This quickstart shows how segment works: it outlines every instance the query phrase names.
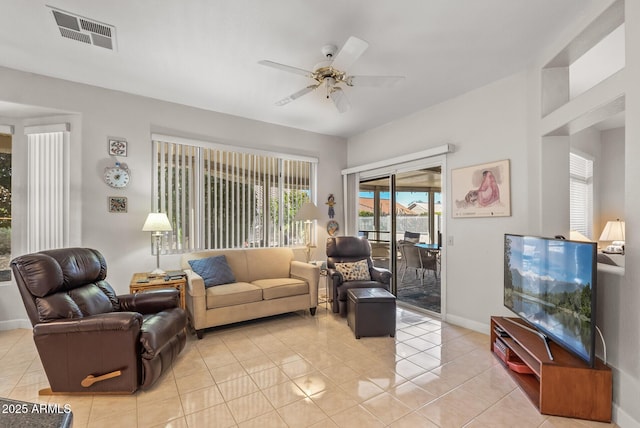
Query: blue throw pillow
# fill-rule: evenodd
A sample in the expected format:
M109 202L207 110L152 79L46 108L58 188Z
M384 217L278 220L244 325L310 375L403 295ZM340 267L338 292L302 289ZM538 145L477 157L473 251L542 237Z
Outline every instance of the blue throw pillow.
M204 281L205 288L235 282L235 277L224 255L220 255L202 259L190 260L188 262L194 272L201 276Z

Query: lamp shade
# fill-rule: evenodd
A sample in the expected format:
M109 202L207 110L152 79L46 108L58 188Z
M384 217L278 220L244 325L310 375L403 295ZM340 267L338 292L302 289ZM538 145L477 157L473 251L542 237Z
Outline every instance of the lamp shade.
M315 204L311 202L305 202L302 206L297 212L294 218L294 220L298 221L302 220L306 221L310 221L318 219L321 217L321 212Z
M143 226L142 231L152 232L171 231L172 227L166 214L164 213L150 213L147 218Z
M599 239L601 241L625 241L625 222L619 220L612 221L608 221Z

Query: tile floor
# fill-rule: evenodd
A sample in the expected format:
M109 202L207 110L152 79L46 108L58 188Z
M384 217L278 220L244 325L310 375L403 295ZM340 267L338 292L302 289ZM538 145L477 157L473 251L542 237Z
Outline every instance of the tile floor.
M48 386L29 329L0 331L0 396L32 402L40 401L72 405L75 427L350 427L559 427L566 428L603 427L612 425L540 415L489 352L488 336L441 322L437 319L407 309L397 308L397 337L355 339L345 320L320 307L315 317L303 312L294 313L207 332L201 341L190 335L185 349L171 371L162 377L152 389L129 396L70 396L38 397L38 390Z

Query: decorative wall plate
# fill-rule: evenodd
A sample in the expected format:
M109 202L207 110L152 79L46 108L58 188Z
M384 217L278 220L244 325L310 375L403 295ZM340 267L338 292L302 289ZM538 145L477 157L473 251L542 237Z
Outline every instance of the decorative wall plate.
M127 213L127 197L108 197L108 204L109 212L114 213Z
M332 220L330 220L327 224L327 231L330 236L335 236L337 233L339 229L339 225L336 221Z
M109 139L108 142L108 149L109 155L114 156L127 156L127 140Z

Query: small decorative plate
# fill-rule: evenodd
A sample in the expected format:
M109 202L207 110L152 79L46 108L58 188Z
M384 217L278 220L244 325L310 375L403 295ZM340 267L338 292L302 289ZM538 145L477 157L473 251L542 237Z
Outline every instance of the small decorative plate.
M330 236L335 236L337 233L339 229L339 225L336 221L332 220L330 220L327 224L327 231Z

